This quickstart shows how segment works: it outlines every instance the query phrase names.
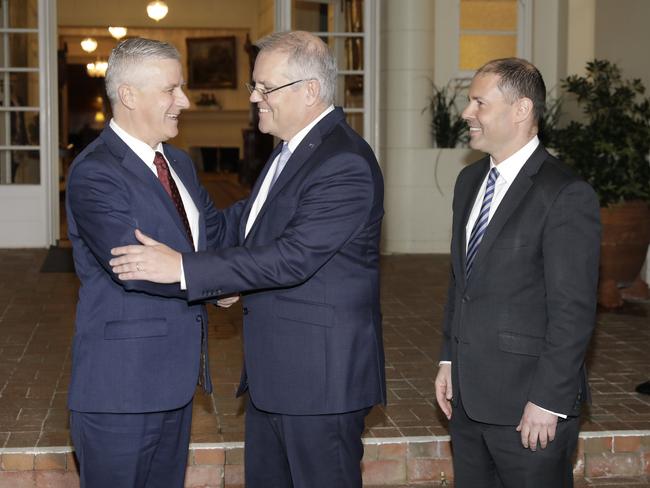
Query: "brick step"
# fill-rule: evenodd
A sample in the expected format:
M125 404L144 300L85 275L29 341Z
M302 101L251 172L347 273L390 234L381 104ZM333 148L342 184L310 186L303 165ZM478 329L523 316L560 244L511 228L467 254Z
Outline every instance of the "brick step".
M363 473L365 486L377 488L407 488L453 487L453 474L449 436L425 436L405 438L374 438L364 439ZM598 487L602 488L617 487L650 488L650 431L618 431L614 432L581 432L574 470L577 488ZM72 448L68 447L0 449L0 488L74 488L78 487L78 476ZM244 488L243 445L242 441L230 443L206 444L197 443L190 446L186 482L186 488Z

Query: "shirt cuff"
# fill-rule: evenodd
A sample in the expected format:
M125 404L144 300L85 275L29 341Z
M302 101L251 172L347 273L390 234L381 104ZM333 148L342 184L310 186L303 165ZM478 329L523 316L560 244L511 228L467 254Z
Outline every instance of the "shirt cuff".
M181 257L181 268L180 285L180 289L183 290L187 290L186 280L185 277L183 264L182 255Z
M450 364L453 362L449 361L439 361L439 366L445 364Z
M550 413L560 418L565 419L567 418L567 415L554 412L546 409L537 405L535 405L539 408L544 411L548 413Z

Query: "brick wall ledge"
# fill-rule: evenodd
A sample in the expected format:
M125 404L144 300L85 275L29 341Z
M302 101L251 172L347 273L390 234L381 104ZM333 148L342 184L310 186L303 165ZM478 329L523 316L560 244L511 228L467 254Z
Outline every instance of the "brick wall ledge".
M417 437L367 438L363 439L365 451L363 462L364 484L373 486L430 483L453 479L450 436L419 436ZM581 432L574 467L575 478L650 477L650 430L629 431ZM9 486L13 488L74 488L80 486L72 446L55 446L54 447L0 448L0 487ZM186 482L186 488L239 488L244 486L243 442L222 443L194 443L190 445Z

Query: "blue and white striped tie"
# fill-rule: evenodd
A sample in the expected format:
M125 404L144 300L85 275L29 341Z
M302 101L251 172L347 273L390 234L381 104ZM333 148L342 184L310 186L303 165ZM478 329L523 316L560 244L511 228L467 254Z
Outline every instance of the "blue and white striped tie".
M480 244L487 228L488 224L490 208L494 193L496 180L498 179L499 174L496 168L492 168L489 174L485 193L479 214L471 232L467 249L466 260L466 278L470 277L473 263L477 253Z

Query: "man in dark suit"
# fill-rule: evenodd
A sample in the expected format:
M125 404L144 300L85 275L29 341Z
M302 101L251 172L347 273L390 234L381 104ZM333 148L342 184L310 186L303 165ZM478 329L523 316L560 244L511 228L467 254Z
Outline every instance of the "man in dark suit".
M169 44L134 37L121 43L112 51L106 76L106 89L114 113L109 125L72 163L67 182L67 216L76 269L81 282L72 351L72 376L69 391L70 427L80 470L82 488L162 488L183 487L188 450L193 397L198 379L209 393L211 385L206 364L206 315L203 305L187 303L186 294L177 287L140 281L121 282L110 270L110 248L135 241L134 230L138 228L187 253L218 246L226 229L201 185L188 155L162 142L177 134L178 115L190 105L182 89L183 81L179 52Z
M271 156L239 214L229 211L239 226L239 247L202 253L178 253L138 233L145 246L127 246L113 251L120 256L110 262L121 279L151 280L165 283L186 282L189 300L198 300L243 291L245 367L240 391L248 390L245 461L247 487L341 488L361 486L360 462L363 454L361 439L365 417L372 405L385 401L384 361L379 300L379 247L383 205L383 180L376 160L368 144L346 124L342 109L333 107L337 73L334 57L319 38L305 32L276 33L262 40L254 69L250 100L258 105L260 130L282 140Z
M546 90L541 74L533 65L519 58L492 60L476 72L469 91L469 104L462 114L470 129L470 146L490 155L462 170L455 185L451 253L452 266L445 314L441 362L435 384L438 404L449 419L454 459L455 484L460 488L502 487L515 488L555 488L573 486L571 459L577 443L580 406L588 396L584 359L595 322L600 233L599 206L594 190L540 146L537 134L545 103Z

